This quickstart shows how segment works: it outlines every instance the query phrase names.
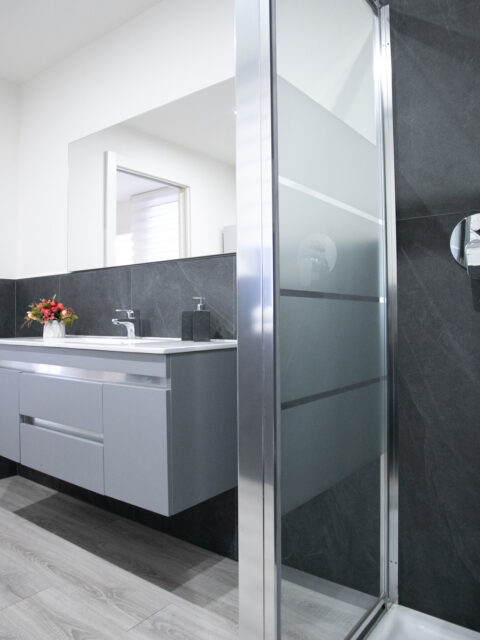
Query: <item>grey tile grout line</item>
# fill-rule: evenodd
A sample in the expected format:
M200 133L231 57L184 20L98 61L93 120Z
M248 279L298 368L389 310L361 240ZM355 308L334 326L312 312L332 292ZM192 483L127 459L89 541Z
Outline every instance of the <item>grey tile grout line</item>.
M153 618L168 607L173 604L175 604L175 602L172 598L172 602L167 602L159 609L144 619L139 621L136 623L131 627L125 630L126 635L130 634L130 632Z
M15 607L46 591L55 587L55 585L51 584L50 585L35 592L24 598L20 598L15 602L10 603L10 604L0 608L0 616L7 610L13 607Z
M421 216L414 216L406 218L397 218L396 221L398 223L402 222L406 222L414 220L431 219L439 217L452 216L461 216L459 215L467 216L471 215L476 212L471 211L467 211L463 212L462 211L458 212L441 213ZM480 205L479 208L480 211Z
M129 267L130 285L130 308L133 309L133 267L131 266Z
M14 283L14 311L13 316L14 326L13 331L14 337L17 337L17 280L15 280Z

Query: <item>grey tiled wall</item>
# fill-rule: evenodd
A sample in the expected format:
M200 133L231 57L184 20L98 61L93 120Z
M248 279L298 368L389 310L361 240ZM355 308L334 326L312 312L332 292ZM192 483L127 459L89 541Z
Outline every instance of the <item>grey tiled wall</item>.
M211 313L211 337L222 338L233 338L236 334L236 260L233 254L221 255L70 273L60 275L17 280L16 286L16 336L41 335L42 327L38 324L22 328L23 318L29 303L38 298L51 296L56 293L59 300L75 308L79 318L69 333L93 335L124 335L125 329L113 326L111 320L117 308L134 308L140 320L140 335L151 336L180 337L181 311L194 309L193 296L203 296Z
M398 232L399 359L400 509L400 603L480 631L480 391L480 298L478 286L472 286L463 270L452 259L449 248L450 231L466 212L480 211L480 36L480 2L473 0L391 0Z
M0 337L12 337L15 331L14 327L15 315L14 317L15 299L15 281L13 280L0 279Z

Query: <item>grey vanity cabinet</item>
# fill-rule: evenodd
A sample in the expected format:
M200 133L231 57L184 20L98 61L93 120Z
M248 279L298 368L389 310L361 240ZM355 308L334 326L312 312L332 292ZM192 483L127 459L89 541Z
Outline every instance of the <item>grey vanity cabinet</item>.
M93 351L76 354L69 350L49 348L16 349L7 346L0 350L0 361L12 362L12 368L0 368L0 454L31 468L93 491L166 516L171 516L236 486L237 479L236 388L236 353L234 349L197 351L160 355L107 352L103 354Z
M18 416L19 415L18 372L4 369L0 369L0 455L17 462L20 462L20 446Z
M106 384L103 389L104 445L105 493L109 496L164 515L169 515L167 406L169 401L170 390L164 389Z

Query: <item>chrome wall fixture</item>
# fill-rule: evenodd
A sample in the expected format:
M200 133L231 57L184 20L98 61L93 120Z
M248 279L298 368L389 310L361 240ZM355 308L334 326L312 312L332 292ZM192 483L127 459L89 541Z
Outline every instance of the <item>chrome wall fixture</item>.
M450 240L450 249L453 256L457 263L467 270L468 276L473 279L480 279L480 213L476 213L466 217L457 224L452 232Z

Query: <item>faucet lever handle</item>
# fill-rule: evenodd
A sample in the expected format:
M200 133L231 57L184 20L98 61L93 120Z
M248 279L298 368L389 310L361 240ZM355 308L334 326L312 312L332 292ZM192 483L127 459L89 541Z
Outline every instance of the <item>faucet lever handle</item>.
M127 319L134 319L134 310L130 309L116 309L115 312L118 313L126 313Z

